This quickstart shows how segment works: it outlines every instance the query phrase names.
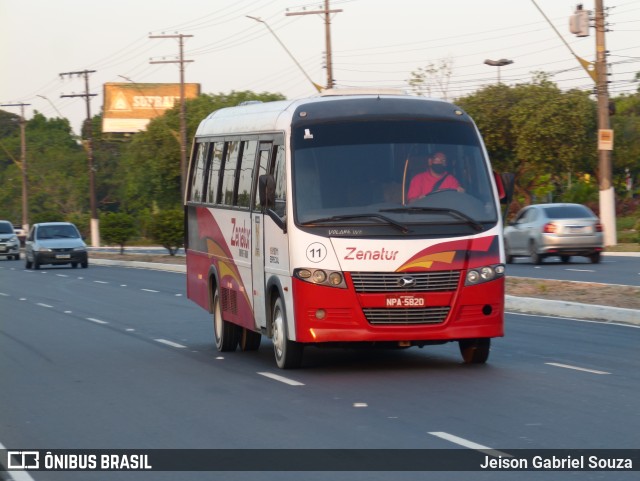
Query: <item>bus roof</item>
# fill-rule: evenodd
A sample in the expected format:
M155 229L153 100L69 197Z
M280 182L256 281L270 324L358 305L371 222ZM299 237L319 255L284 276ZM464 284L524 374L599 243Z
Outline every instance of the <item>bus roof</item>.
M268 102L249 102L236 106L219 109L207 116L200 124L195 137L204 137L212 135L219 135L283 131L289 129L293 123L320 120L338 119L393 118L432 118L469 121L469 117L459 107L446 101L408 95L400 91L380 90L356 91L349 89L344 91L336 90L328 90L317 96L294 100L287 100Z

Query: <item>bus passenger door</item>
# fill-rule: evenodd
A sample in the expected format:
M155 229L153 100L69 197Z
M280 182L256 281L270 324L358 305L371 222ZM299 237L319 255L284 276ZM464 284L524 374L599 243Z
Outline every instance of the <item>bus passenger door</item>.
M251 242L252 248L252 295L253 309L257 328L266 328L267 319L265 301L265 264L264 241L264 223L265 219L262 210L259 199L257 187L258 186L257 179L262 175L266 174L269 164L272 147L272 142L260 142L257 162L256 163L257 171L254 181L254 196L252 216Z

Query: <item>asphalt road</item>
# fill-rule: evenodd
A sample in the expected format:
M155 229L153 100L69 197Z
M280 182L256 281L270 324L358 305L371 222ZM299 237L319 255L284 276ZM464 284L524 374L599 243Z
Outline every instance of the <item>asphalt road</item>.
M544 260L541 265L535 266L527 257L516 258L512 264L508 264L506 269L507 275L517 277L528 277L544 279L565 280L583 282L592 282L633 286L640 286L640 255L621 255L603 254L601 262L593 265L587 258L574 256L569 263L562 263L558 257L550 257Z
M53 268L27 272L20 263L0 263L0 443L12 449L119 448L373 448L468 449L469 442L500 450L568 448L639 448L638 407L640 395L640 328L513 314L506 315L506 338L495 340L488 365L463 366L456 344L401 351L360 351L307 349L303 370L285 371L277 370L269 341L264 340L259 352L218 354L214 349L209 315L186 299L183 274L111 267L81 269ZM303 479L532 479L624 479L637 479L635 473L341 473L303 473ZM33 472L32 480L170 480L301 479L299 473L89 473Z

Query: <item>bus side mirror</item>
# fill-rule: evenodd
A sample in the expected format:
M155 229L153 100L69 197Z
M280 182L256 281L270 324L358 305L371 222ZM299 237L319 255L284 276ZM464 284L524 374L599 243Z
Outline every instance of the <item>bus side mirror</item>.
M265 209L273 209L275 206L275 178L271 175L261 175L259 178L259 195L260 205Z
M499 174L494 171L494 177L498 191L499 198L501 203L505 204L509 204L511 201L513 196L515 181L515 177L513 173L505 173Z

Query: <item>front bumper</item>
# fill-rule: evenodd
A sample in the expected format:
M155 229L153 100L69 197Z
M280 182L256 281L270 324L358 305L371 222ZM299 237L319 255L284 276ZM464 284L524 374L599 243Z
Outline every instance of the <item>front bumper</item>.
M0 242L0 256L15 255L19 254L20 250L19 245L18 243L6 243L2 242L1 244Z
M296 320L296 341L307 343L352 342L396 342L401 341L415 344L444 342L468 338L479 338L500 337L504 335L504 278L473 286L463 286L464 279L456 291L427 293L425 308L445 308L447 313L440 322L421 324L400 323L372 324L364 313L369 308L384 308L386 294L357 294L351 289L339 289L322 286L318 286L295 279L293 285L296 302L294 309ZM321 319L318 315L319 310L324 313Z
M47 265L55 265L81 263L87 263L88 259L88 255L87 251L71 251L67 252L42 252L34 253L34 258L38 264Z

